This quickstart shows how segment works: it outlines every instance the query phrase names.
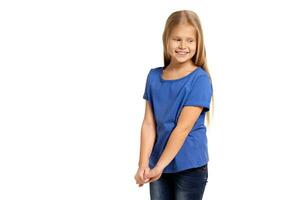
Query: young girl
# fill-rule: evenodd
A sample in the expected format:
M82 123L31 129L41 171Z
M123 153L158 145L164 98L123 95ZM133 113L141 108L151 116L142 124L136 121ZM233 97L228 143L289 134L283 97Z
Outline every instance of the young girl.
M206 117L208 124L209 120L210 103L213 91L212 84L206 61L205 47L203 41L203 33L198 16L193 11L183 10L172 13L167 20L163 35L164 57L164 66L150 69L147 78L146 85L143 97L146 101L145 113L141 131L141 139L139 167L135 176L136 183L141 187L144 183L149 183L150 187L150 196L152 200L200 200L202 198L208 177L208 171L207 164L209 159L208 155L206 129L204 122Z

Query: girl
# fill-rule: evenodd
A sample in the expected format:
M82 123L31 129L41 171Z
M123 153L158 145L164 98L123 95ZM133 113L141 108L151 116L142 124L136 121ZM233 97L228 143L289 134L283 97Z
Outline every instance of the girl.
M135 176L136 183L141 187L144 183L149 183L150 187L150 196L152 200L200 200L202 198L208 177L208 171L207 164L209 159L207 146L206 127L204 124L205 116L209 124L209 119L210 103L213 96L213 91L212 84L206 61L205 47L203 41L203 33L198 16L193 11L185 10L173 12L167 20L163 36L164 58L164 67L151 68L147 76L145 89L143 97L146 101L145 113L141 131L141 139L139 167Z

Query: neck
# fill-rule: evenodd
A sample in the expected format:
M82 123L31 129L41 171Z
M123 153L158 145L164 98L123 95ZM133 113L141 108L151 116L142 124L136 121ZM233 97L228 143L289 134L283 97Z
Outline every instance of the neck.
M181 70L185 70L190 69L195 67L195 64L191 61L193 60L189 60L187 61L182 63L176 62L171 60L170 64L166 67L170 70L174 70L176 71Z

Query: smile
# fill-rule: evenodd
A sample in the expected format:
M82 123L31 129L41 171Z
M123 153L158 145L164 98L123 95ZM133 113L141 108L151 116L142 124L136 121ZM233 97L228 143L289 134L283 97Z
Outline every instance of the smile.
M175 50L175 53L181 55L185 55L189 53L188 51L179 51Z

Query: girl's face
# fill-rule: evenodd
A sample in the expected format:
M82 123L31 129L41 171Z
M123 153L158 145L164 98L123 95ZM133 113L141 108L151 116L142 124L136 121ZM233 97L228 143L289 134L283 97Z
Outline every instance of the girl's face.
M189 25L179 25L175 27L174 27L171 33L168 43L168 52L171 57L171 62L180 63L184 63L192 59L196 51L196 31L193 26Z

